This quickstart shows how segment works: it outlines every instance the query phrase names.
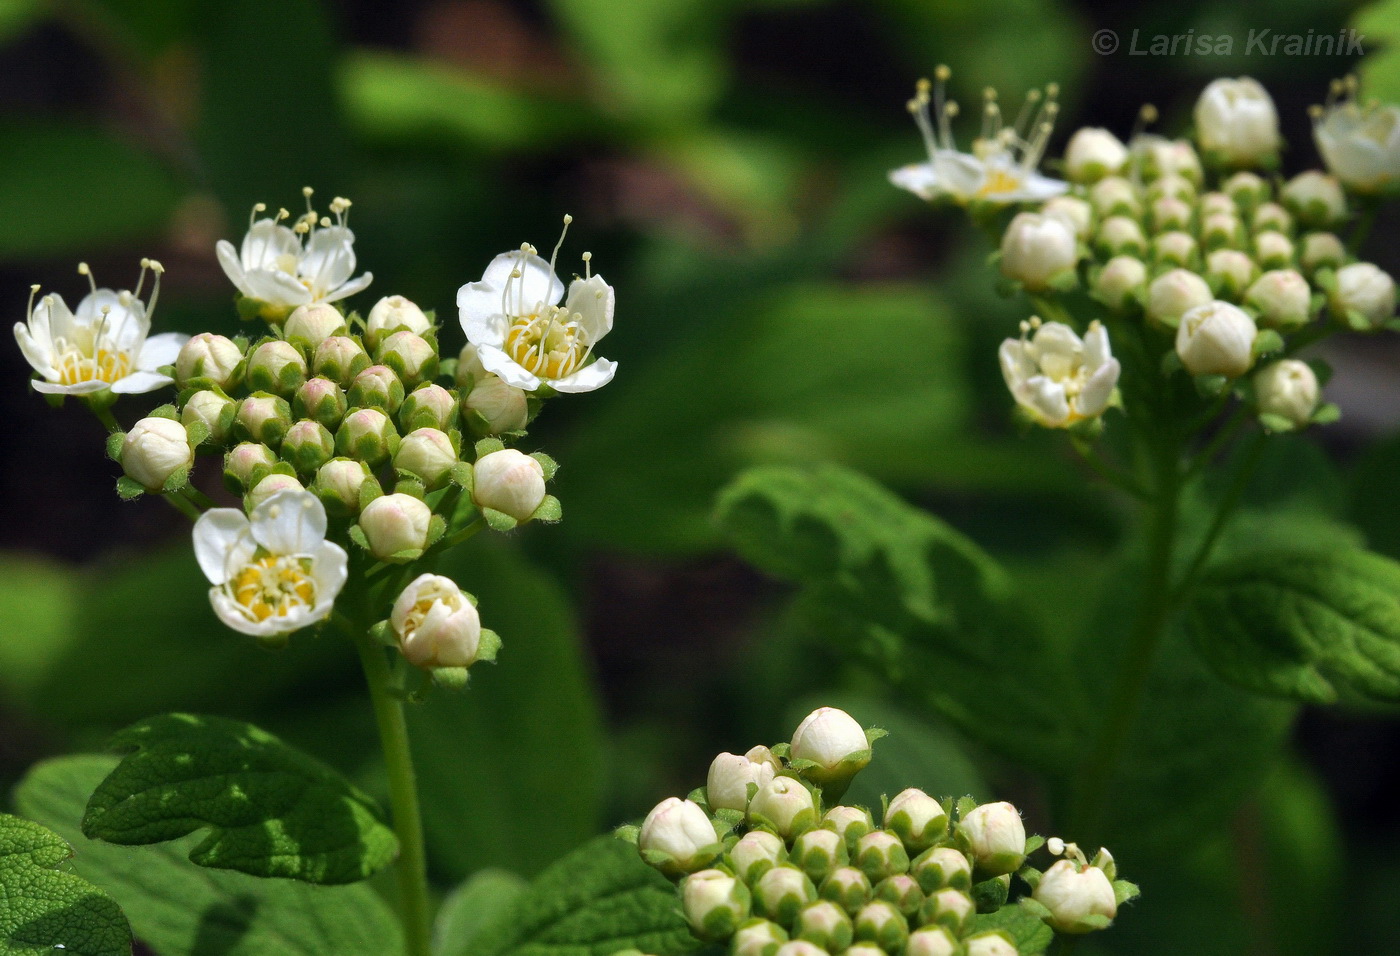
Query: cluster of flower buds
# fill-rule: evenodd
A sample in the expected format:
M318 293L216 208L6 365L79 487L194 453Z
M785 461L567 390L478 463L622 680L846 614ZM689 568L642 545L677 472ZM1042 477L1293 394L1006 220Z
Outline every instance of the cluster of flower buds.
M733 956L1016 956L1016 943L988 916L1009 905L1023 906L1058 932L1076 934L1107 927L1136 888L1118 880L1112 858L1103 850L1089 863L1075 846L1052 839L1049 850L1062 858L1043 873L1025 862L1044 841L1027 838L1019 811L1008 802L978 804L970 798L940 800L912 787L885 801L882 813L837 803L852 777L869 762L878 731L868 731L842 710L823 707L805 718L789 744L756 747L741 755L722 753L712 762L707 783L686 799L670 798L655 806L640 827L622 827L618 836L635 841L643 859L676 882L684 916L697 938L726 946Z

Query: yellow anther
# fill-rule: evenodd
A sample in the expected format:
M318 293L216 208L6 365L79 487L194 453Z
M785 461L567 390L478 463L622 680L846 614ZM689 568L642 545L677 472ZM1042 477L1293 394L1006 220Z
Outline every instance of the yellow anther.
M947 82L951 75L951 71L949 67L943 63L935 67L935 78L941 82Z

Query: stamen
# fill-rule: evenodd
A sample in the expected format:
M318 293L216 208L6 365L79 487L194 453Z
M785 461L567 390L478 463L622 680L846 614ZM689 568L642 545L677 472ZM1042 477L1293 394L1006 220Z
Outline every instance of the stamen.
M249 229L251 230L256 220L257 214L266 210L267 208L266 204L261 202L256 202L251 209L249 219Z
M585 265L585 280L591 279L591 263L592 255L591 251L585 251L582 255L582 259Z
M1042 98L1042 92L1037 89L1031 89L1026 94L1013 127L1017 136L1024 139L1032 128L1031 123L1031 118Z
M566 237L568 228L573 220L571 214L565 214L563 218L563 226L560 236L552 253L549 265L551 277L555 274L555 268L558 254Z
M150 269L154 276L152 293L146 308L146 315L149 317L155 310L160 291L161 279L165 271L163 265L158 260L147 260Z
M40 284L32 284L30 288L30 293L27 305L27 311L28 321L32 324L34 304L34 299L37 293L40 288Z
M97 288L94 277L87 262L79 262L77 269L79 274L87 277L92 294L96 294Z
M946 87L951 75L951 70L946 64L940 64L935 68L934 107L938 124L939 141L943 148L950 150L955 149L955 143L952 136L950 120L957 115L955 105L947 99Z
M143 257L140 261L140 265L141 269L135 289L134 294L135 298L140 298L148 270L149 270L151 259Z

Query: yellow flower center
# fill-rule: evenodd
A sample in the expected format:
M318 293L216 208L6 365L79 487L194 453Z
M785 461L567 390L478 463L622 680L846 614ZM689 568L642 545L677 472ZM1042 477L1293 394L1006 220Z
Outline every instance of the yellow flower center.
M565 307L545 307L539 312L514 317L506 336L505 350L518 365L543 379L552 380L566 377L580 367L590 354L592 345L585 343L577 312L571 315Z
M260 622L274 616L285 617L299 607L311 607L314 603L317 591L315 581L309 574L311 559L292 556L268 555L249 563L227 585L235 600L253 620Z
M85 349L76 343L71 343L60 339L54 343L58 354L55 364L58 374L58 384L71 385L92 381L113 383L129 375L132 369L132 361L129 353L123 350L100 347Z
M998 168L992 168L988 173L986 180L978 190L976 196L980 198L1011 192L1019 188L1021 184L1020 177L1004 169Z

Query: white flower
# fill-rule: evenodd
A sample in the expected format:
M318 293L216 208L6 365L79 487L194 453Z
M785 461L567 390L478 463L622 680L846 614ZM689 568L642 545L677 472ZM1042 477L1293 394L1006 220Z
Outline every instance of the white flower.
M1255 165L1275 155L1280 145L1277 113L1273 102L1266 90L1255 79L1245 77L1236 79L1224 78L1215 80L1206 87L1196 104L1194 116L1198 140L1203 150L1216 153L1227 163L1234 165Z
M275 217L252 220L239 250L226 240L220 240L216 247L217 257L229 279L244 297L264 303L277 311L287 311L300 305L341 300L367 287L373 279L369 272L351 280L356 263L353 247L354 235L345 223L350 201L338 197L329 205L335 221L319 217L310 206L311 188L303 189L309 209L289 227L280 223L290 215L281 209ZM253 216L267 208L261 202L253 207Z
M461 324L483 368L515 387L534 392L545 385L562 394L592 391L610 382L616 372L616 362L601 358L591 361L596 344L612 329L615 300L614 290L596 273L572 280L564 299L565 287L554 271L554 263L542 260L529 245L494 258L480 280L460 287L457 297Z
M947 197L960 205L975 200L1004 204L1042 201L1066 192L1069 184L1040 175L1036 169L1048 143L1057 109L1058 86L1050 85L1043 96L1039 89L1029 92L1020 120L1012 127L1004 127L994 94L989 96L984 107L983 135L974 140L971 154L958 150L951 131L951 120L957 113L957 105L945 99L948 68L941 65L936 72L936 84L922 79L908 107L919 128L929 157L927 162L907 165L889 172L890 182L929 201Z
M1329 170L1348 188L1359 193L1371 194L1388 189L1400 179L1400 107L1376 103L1358 104L1356 97L1357 88L1355 78L1333 82L1326 107L1313 108L1313 131L1316 144Z
M1243 374L1254 364L1253 344L1258 329L1252 318L1237 306L1218 300L1192 308L1182 316L1177 331L1175 347L1184 367L1193 375L1221 375L1232 378Z
M672 797L664 800L651 810L643 822L638 835L638 847L644 854L649 852L663 854L669 857L674 871L686 872L694 870L712 858L711 850L718 841L714 827L703 809L693 801Z
M158 491L173 474L192 465L193 453L185 427L179 422L160 417L150 417L139 420L124 437L121 449L121 464L126 475L137 482L148 491Z
M710 807L746 811L749 802L748 785L753 784L761 787L773 778L780 765L770 750L763 746L756 746L742 755L721 752L712 762L707 779L706 794Z
M1095 866L1081 866L1075 861L1064 859L1053 864L1043 874L1032 895L1034 899L1049 910L1048 923L1057 930L1068 933L1084 933L1096 928L1083 922L1087 916L1102 916L1112 920L1116 915L1117 905L1114 890L1111 882L1103 870Z
M1268 365L1254 375L1254 383L1257 406L1261 415L1271 415L1284 419L1296 428L1301 428L1310 421L1317 407L1320 395L1320 386L1316 375L1310 366L1296 359L1282 359Z
M1075 132L1066 147L1063 163L1070 179L1079 183L1089 183L1109 175L1116 175L1123 171L1129 156L1128 149L1111 131L1102 128L1084 127Z
M1107 332L1099 322L1093 321L1082 340L1069 326L1054 322L1041 324L1037 318L1022 325L1022 338L1003 340L999 355L1004 378L1014 398L1038 422L1047 427L1066 427L1101 414L1108 406L1119 376L1120 364L1111 354ZM1026 338L1033 328L1036 334Z
M323 506L313 494L290 489L274 495L252 510L251 519L236 509L210 509L196 521L193 537L197 563L212 585L209 596L216 614L224 624L240 632L258 637L289 633L326 618L347 577L348 554L336 544L325 540L327 521Z
M395 600L389 619L406 660L418 667L467 667L476 661L481 641L481 625L476 607L455 582L443 575L423 574L413 580Z
M1078 248L1074 231L1060 218L1024 211L1014 217L1004 233L1000 248L1001 255L1000 266L1004 275L1020 282L1028 289L1034 291L1045 289L1056 278L1072 271L1078 261Z
M1371 263L1359 262L1344 266L1337 271L1335 286L1331 291L1331 299L1334 310L1344 316L1350 312L1356 312L1373 328L1377 328L1394 315L1396 307L1396 286L1392 276Z
M38 285L32 287L27 322L15 323L14 333L22 353L39 377L32 384L37 391L52 394L90 394L110 389L115 394L145 393L172 383L172 379L156 369L173 364L188 336L171 332L149 337L150 315L157 301L162 267L154 260L142 260L142 273L135 292L98 289L85 262L78 271L88 277L91 290L72 312L57 293L47 294L34 304ZM156 277L149 309L139 297L148 268Z
M852 716L839 708L821 707L809 714L798 726L791 741L791 755L793 759L811 760L825 769L833 769L849 758L871 749L864 729Z

